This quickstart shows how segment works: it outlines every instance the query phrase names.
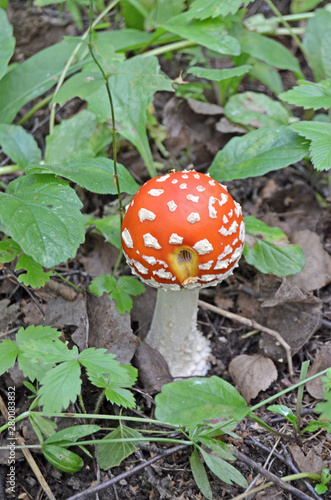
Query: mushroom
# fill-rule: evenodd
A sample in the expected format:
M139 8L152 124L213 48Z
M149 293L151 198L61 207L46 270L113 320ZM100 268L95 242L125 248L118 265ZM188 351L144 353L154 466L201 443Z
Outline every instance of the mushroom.
M214 286L229 276L237 266L243 250L245 235L245 229L240 206L228 193L227 189L209 176L195 171L172 172L149 180L139 189L128 206L122 224L121 235L123 251L130 269L146 284L158 288L156 305L150 330L146 338L148 344L159 351L168 363L171 375L175 377L204 376L209 368L210 342L197 328L198 293L200 288Z

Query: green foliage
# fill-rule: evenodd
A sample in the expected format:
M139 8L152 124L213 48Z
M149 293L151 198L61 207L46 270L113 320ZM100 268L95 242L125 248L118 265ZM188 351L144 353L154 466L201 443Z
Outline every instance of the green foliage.
M321 414L320 417L321 420L325 420L331 422L331 369L330 367L325 377L321 378L324 383L324 390L323 397L324 395L324 400L320 402L316 405L316 411Z
M315 110L322 108L327 109L331 107L331 79L324 80L319 83L309 82L304 80L298 81L299 85L288 91L280 95L279 98L297 106L301 106L305 109L313 108Z
M330 58L331 30L331 13L325 9L318 9L315 14L308 22L303 41L304 48L310 56L309 63L315 74L316 81L331 78L331 62Z
M130 442L129 439L133 439L137 440L143 437L141 433L120 423L119 427L105 436L99 443L97 447L100 466L102 469L106 470L112 467L119 466L123 460L133 453L137 448L136 443L140 441ZM111 442L111 440L125 439L128 441L118 442Z
M294 427L297 431L297 416L293 413L291 409L284 405L272 405L266 408L268 409L268 410L283 416L286 420L290 422Z
M271 273L280 276L286 276L295 274L301 271L305 264L305 259L301 248L296 245L290 245L285 234L278 227L271 227L267 225L253 216L245 216L246 237L246 241L244 249L244 255L247 262L255 267L261 272L266 274Z
M127 407L132 408L135 404L132 394L123 387L132 387L137 377L137 370L130 366L122 366L114 359L114 355L106 353L106 349L95 349L91 348L79 353L76 346L69 350L67 343L62 342L59 338L61 332L49 327L31 326L26 329L21 328L17 334L16 341L5 340L0 343L0 358L1 374L8 370L14 363L17 357L19 367L32 382L37 379L41 385L38 391L38 404L43 407L45 413L50 414L60 412L63 408L67 408L70 402L74 403L81 390L81 368L84 367L92 383L99 387L105 387L108 399L113 403L117 401ZM100 381L107 381L103 386Z
M15 39L13 35L13 29L7 18L6 14L2 7L4 6L0 4L0 45L1 49L0 54L0 80L6 72L8 68L8 64L14 52L15 43Z
M316 169L319 170L329 170L331 167L331 150L330 146L331 136L331 123L320 123L303 121L290 126L294 130L300 135L311 141L309 148L312 160Z
M33 258L26 255L27 254L22 254L18 260L15 270L19 270L23 269L27 272L19 275L17 279L19 283L24 283L25 286L30 286L33 288L43 287L52 275L52 271L44 272L42 266L36 262L35 262Z
M41 159L41 152L36 142L32 136L25 131L22 127L13 125L4 125L0 125L0 144L5 154L9 156L13 162L16 162L20 168L24 169L31 163L39 163Z
M21 249L19 245L13 240L10 238L5 239L7 240L1 241L0 242L0 264L2 264L10 262L20 253L21 253Z
M117 309L121 314L125 314L125 312L130 311L132 307L132 300L130 295L135 296L142 294L145 289L143 284L138 280L131 277L122 277L117 280L112 276L108 274L97 277L93 280L90 286L90 291L96 295L101 296L105 293L109 293L111 298L115 300Z

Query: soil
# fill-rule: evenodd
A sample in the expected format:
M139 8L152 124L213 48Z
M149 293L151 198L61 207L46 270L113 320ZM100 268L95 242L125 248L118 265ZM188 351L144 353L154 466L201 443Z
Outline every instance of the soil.
M260 177L227 183L231 195L242 204L244 215L254 215L267 223L281 228L291 242L300 242L308 263L300 277L282 279L261 274L242 259L239 269L219 287L202 291L200 299L279 331L291 347L293 356L293 375L291 380L285 352L270 335L201 307L199 313L199 327L210 340L212 347L212 366L207 376L216 375L237 386L252 406L298 381L303 360L309 360L316 373L331 365L331 240L330 181L326 173L317 173L308 165L301 163ZM84 467L74 475L61 472L49 464L41 454L32 450L34 458L56 500L85 498L150 500L163 499L199 500L204 498L195 483L190 468L191 448L157 444L141 447L120 465L107 471L100 471L97 461L84 455ZM16 282L13 266L6 266L0 273L0 297L1 337L13 338L18 329L33 324L49 324L62 329L64 338L78 345L88 322L92 320L88 299L80 298L67 287L46 288L42 290L30 290ZM331 466L331 436L323 430L296 440L282 440L249 419L243 419L235 430L238 438L228 438L228 443L252 461L237 459L236 466L252 486L259 486L265 479L258 466L263 467L279 478L301 471L320 471ZM164 145L169 154L166 159L151 141L155 160L164 163L163 173L172 168L184 169L193 164L197 171L205 172L216 154L237 132L219 133L216 126L220 116L197 111L192 104L167 93L156 93L154 105L157 120L166 127L167 135ZM66 35L80 34L70 16L65 14L60 18L54 6L40 10L21 1L10 3L9 14L17 40L14 61L23 61L41 49L58 42ZM111 328L100 312L94 331L93 346L105 346L107 330L120 327L122 344L118 349L118 356L129 362L147 331L151 318L156 293L149 289L144 296L136 299L131 318L127 315L122 319L113 312ZM113 271L118 255L117 251L96 234L91 231L75 258L56 269L82 289L87 289L93 276ZM156 367L148 358L142 362L137 353L132 362L141 368L140 377L134 389L138 408L123 414L151 418L154 414L154 398L160 387L157 380L169 381L169 375L162 362ZM21 452L17 453L17 484L15 496L4 486L8 471L6 457L0 450L0 499L41 500L46 497L35 475ZM303 496L287 491L276 485L247 498L263 499L320 498L308 482L297 481L292 484ZM0 393L5 398L8 386L16 386L16 410L19 415L29 407L28 391L22 382L22 373L14 369L1 378ZM119 162L128 166L133 176L142 184L148 178L140 156L125 142L119 152ZM302 428L319 416L314 413L315 404L321 397L321 381L304 391L301 421ZM48 127L49 111L45 107L25 124L26 129L33 133L43 151ZM232 500L243 491L240 487L223 483L214 474L208 473L215 500ZM114 198L84 193L82 198L85 211L101 216ZM256 415L276 430L293 435L293 427L283 418L272 413L262 406ZM241 369L245 359L237 356L257 356L259 363L247 386ZM57 122L78 112L86 105L77 98L57 112ZM160 60L163 70L172 77L177 77L183 62L178 55L171 60ZM97 391L84 380L84 399L87 411L93 411L98 397ZM18 427L19 433L29 445L37 442L33 431L24 420ZM278 403L286 405L295 412L297 392L293 391L281 397ZM243 80L240 89L270 93L268 89L255 82ZM85 494L85 490L112 479L113 484L99 492L99 496ZM119 407L104 403L98 412L118 415ZM252 13L269 11L262 2L256 1L250 7ZM276 3L283 13L288 13L290 1L284 0ZM291 85L291 75L284 71L282 75L285 89ZM28 111L30 104L22 110L18 119ZM60 429L69 422L57 420ZM240 358L240 368L232 363ZM320 259L317 263L314 257L317 251ZM263 364L266 359L272 364L267 367ZM84 25L88 25L88 18L83 16ZM9 182L13 177L8 176L2 181ZM97 329L102 322L104 330Z

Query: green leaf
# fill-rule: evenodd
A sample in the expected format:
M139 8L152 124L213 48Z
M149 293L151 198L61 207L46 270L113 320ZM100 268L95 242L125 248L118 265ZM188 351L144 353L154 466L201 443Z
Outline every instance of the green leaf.
M45 163L60 163L72 158L81 158L89 156L94 156L93 152L89 147L89 142L96 128L96 116L88 110L84 110L75 115L70 119L61 121L61 124L56 126L53 131L52 134L46 137L46 142Z
M25 104L43 94L56 84L73 49L72 44L65 41L47 48L39 52L23 63L16 66L4 76L0 83L0 123L11 123L17 113ZM70 73L82 67L83 63L79 62L71 66Z
M291 8L291 13L296 14L303 13L312 10L324 0L292 0L291 3L290 10Z
M114 290L116 289L116 280L114 276L107 274L109 275L102 275L93 279L89 287L90 291L96 295L101 296L105 293L109 293L109 294Z
M131 310L133 303L130 295L138 295L144 292L145 289L141 283L133 278L129 277L122 277L117 281L112 275L101 275L93 280L89 287L91 292L101 297L105 292L110 294L110 296L116 303L117 310L122 314Z
M52 175L29 175L18 178L9 185L6 193L0 193L0 221L3 225L4 231L14 239L21 247L24 253L34 258L35 261L49 268L75 256L78 247L85 239L84 226L84 219L80 211L82 204L75 192L66 181L57 179Z
M134 278L130 276L126 276L119 278L117 282L117 288L119 288L129 294L129 295L136 296L141 294L144 293L145 289L144 285L142 283L139 279Z
M310 149L311 158L314 166L317 170L329 170L331 167L331 124L329 123L314 122L302 121L302 122L292 125L291 128L300 135L311 141L309 149Z
M0 80L6 72L8 67L8 64L14 52L15 44L15 38L13 35L13 29L7 18L6 12L0 7Z
M240 45L237 39L227 34L225 27L224 22L221 18L200 20L190 20L189 12L187 13L181 14L173 18L163 25L165 29L183 38L206 47L220 54L227 55L240 55Z
M195 448L190 458L190 464L193 476L195 481L196 481L197 485L201 492L208 500L212 500L213 497L212 492L206 471L204 466L201 461L198 452Z
M281 69L288 69L296 72L301 73L300 67L297 60L285 46L274 40L255 32L246 32L240 41L242 52L246 53L255 58Z
M311 18L308 21L303 41L304 47L310 57L309 62L315 74L317 80L321 80L327 78L331 78L331 61L330 57L331 35L331 12L329 12L325 9L321 9L316 11L315 15Z
M100 349L88 348L79 354L79 362L87 369L87 373L90 378L90 371L91 373L91 379L96 386L104 388L111 384L117 384L118 387L131 387L135 382L137 378L137 369L131 366L125 365L121 365L118 361L114 359L115 355L106 352L106 349Z
M209 17L213 18L222 16L224 17L230 14L235 14L241 7L249 4L253 0L232 0L228 1L212 0L194 0L191 5L189 11L190 16L199 19L205 19Z
M283 90L283 83L280 75L277 69L267 64L257 60L250 60L250 62L253 62L253 66L250 72L250 77L258 80L265 84L270 89L276 94L274 95L279 95Z
M95 225L96 230L100 232L106 240L117 248L121 250L121 227L119 215L114 215L106 217L100 219L93 219L88 222L88 225ZM0 247L0 260L1 258L1 245Z
M25 169L29 163L39 163L41 159L41 152L34 138L20 126L2 124L4 125L0 125L0 144L2 147L4 152L13 162L17 163L20 168Z
M267 274L271 273L280 276L286 276L295 274L301 271L305 264L305 259L301 248L296 245L290 245L285 234L278 227L271 227L252 216L244 217L246 232L246 241L243 254L247 262L255 267L261 272Z
M228 79L233 79L231 78L242 76L248 73L253 66L247 65L242 65L237 67L225 69L217 70L219 69L212 69L195 66L190 68L187 72L192 74L200 78L216 81L222 81Z
M316 421L312 420L314 421L309 421L308 426L301 430L300 434L302 434L305 432L311 432L313 433L321 429L326 429L326 432L330 434L331 432L331 422L326 422Z
M42 406L45 413L50 414L57 412L61 412L63 408L65 409L69 407L70 402L74 403L81 390L80 367L78 361L73 360L71 361L64 362L53 368L46 374L42 381L43 384L39 390L40 399L39 404Z
M266 95L253 92L245 92L232 96L226 104L224 109L226 117L233 122L246 126L258 128L265 126L272 127L279 125L287 125L289 120L289 114L281 103L270 98Z
M278 414L281 415L287 420L294 425L295 428L297 428L297 417L294 415L292 410L285 405L272 405L266 408L270 411Z
M55 445L43 445L42 449L45 457L50 463L58 469L64 472L69 473L73 473L77 472L81 469L84 464L83 460L80 456L68 449Z
M51 172L55 174L66 178L93 192L104 194L117 194L117 187L114 181L114 164L113 160L106 158L99 157L95 158L81 159L76 160L74 159L61 163L46 164L35 166L31 166L27 169L29 173L46 172ZM126 192L129 194L135 194L139 187L126 168L122 165L117 163L119 181L121 192Z
M41 431L47 438L52 435L56 433L57 424L51 420L43 417L37 413L31 412L30 413L29 417L32 427L34 428L35 432Z
M112 467L119 466L123 460L133 453L137 448L136 441L132 442L129 441L112 443L104 443L101 440L97 447L100 466L102 469L106 470ZM119 427L104 437L104 440L115 439L138 439L144 437L139 432L121 424Z
M13 240L10 238L5 239L7 240L1 241L0 242L0 263L2 264L10 262L20 253L21 253L21 249L19 245Z
M61 332L49 326L36 326L32 325L26 328L20 328L16 336L16 341L20 349L24 348L24 344L31 341L36 342L42 342L46 340L52 341L53 340L58 340L61 334Z
M331 107L331 78L318 83L311 82L302 80L298 82L299 85L280 95L279 98L294 105L304 107L304 109L312 109L316 110L321 108L328 109Z
M285 126L269 128L265 127L261 129L252 131L242 137L236 137L230 140L222 150L218 152L209 170L210 175L219 182L263 175L271 171L285 167L300 160L308 154L308 143L300 138Z
M115 65L109 80L111 90L117 130L137 148L146 164L150 174L155 177L156 173L146 131L147 116L146 111L147 107L152 103L154 92L163 90L173 91L170 80L165 78L160 72L160 67L156 57L149 57L137 56ZM86 97L88 104L88 108L96 114L100 121L105 121L111 117L109 100L106 88L100 88L98 91Z
M246 402L233 386L225 381L213 375L210 379L196 378L167 384L162 387L161 393L156 396L156 418L174 425L189 426L194 426L207 420L218 417L220 415L225 418L232 417L239 420L247 414L248 410Z
M201 449L201 452L206 464L214 474L218 477L224 482L231 485L234 483L239 485L246 489L248 485L246 479L242 475L236 468L218 456L207 453L205 450Z
M105 392L106 398L113 404L117 404L118 406L122 406L125 408L133 408L136 406L135 399L133 395L129 390L122 388L114 386L115 387L108 386Z
M15 342L6 339L0 342L0 375L8 371L14 364L17 356L19 352L19 349Z
M19 270L23 269L27 272L18 276L17 281L31 287L36 288L43 287L49 280L53 273L52 271L44 272L42 266L35 262L33 258L23 254L19 259L16 266L15 270Z
M69 100L78 95L82 99L84 99L91 94L95 92L105 85L105 81L101 73L96 71L83 71L76 74L64 82L63 86L59 90L55 95L53 99L53 103L58 103L62 106Z
M235 460L235 457L230 453L230 449L229 448L226 444L221 441L214 439L210 437L206 437L202 436L199 434L198 438L197 436L198 441L199 441L211 450L216 453L222 458L226 460Z
M57 432L52 434L45 442L46 445L56 443L64 443L75 442L79 439L99 431L101 427L97 425L83 424L81 425L77 425L63 429Z

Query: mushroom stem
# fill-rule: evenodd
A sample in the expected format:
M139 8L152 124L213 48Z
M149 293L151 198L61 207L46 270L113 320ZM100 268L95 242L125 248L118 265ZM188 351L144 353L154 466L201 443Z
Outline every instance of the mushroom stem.
M201 332L197 329L198 289L183 289L179 291L166 290L159 288L157 294L157 300L151 327L146 339L148 344L159 351L167 361L171 375L174 377L205 376L210 366L208 360L211 350L209 340L203 336Z

